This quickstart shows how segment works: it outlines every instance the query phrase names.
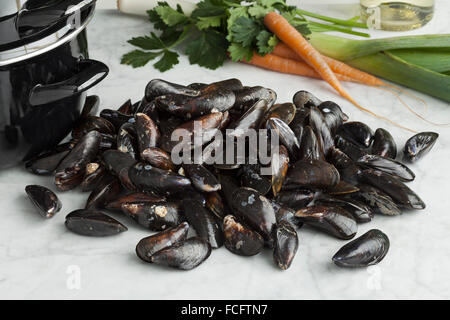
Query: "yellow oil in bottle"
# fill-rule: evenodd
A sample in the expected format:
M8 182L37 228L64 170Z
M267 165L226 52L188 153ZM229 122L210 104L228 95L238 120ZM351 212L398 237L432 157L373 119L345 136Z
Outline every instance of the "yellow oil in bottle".
M423 26L429 22L432 19L434 11L434 0L399 0L395 1L381 0L360 0L361 6L361 18L366 22L369 28L393 31L402 31L415 29Z

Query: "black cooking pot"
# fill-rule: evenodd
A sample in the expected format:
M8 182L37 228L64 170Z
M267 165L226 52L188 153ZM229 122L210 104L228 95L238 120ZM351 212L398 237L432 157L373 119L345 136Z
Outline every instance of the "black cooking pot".
M0 169L16 164L51 149L67 136L79 116L86 97L85 91L91 88L105 78L109 71L106 65L100 62L88 59L88 51L86 33L86 26L92 18L95 8L95 0L72 0L68 1L56 0L28 0L17 13L0 18Z

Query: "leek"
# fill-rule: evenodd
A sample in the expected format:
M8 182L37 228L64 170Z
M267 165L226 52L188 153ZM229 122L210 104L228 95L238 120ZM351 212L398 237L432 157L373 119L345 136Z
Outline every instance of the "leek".
M389 52L394 55L410 63L436 72L443 73L450 71L450 49L436 48L432 48L430 49L406 49L390 50Z

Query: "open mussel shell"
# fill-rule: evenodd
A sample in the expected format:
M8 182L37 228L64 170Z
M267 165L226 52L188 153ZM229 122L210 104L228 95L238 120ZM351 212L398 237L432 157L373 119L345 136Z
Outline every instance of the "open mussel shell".
M305 207L310 203L311 203L314 198L314 192L306 189L296 189L298 190L286 191L282 191L276 196L275 200L282 205L294 210L298 210Z
M324 117L326 123L330 129L333 134L343 123L343 122L348 120L348 116L343 112L339 105L331 101L326 101L324 102L323 102L319 105L317 107L322 113Z
M184 164L183 167L185 174L191 181L193 186L202 192L212 192L220 190L221 188L220 182L218 180L207 168L202 165L192 164Z
M386 234L381 231L376 229L372 229L363 235L346 244L334 255L332 259L335 264L341 267L357 268L358 267L365 267L379 263L387 254L390 246L390 242Z
M288 125L281 120L277 118L271 118L267 120L266 125L267 129L271 130L275 135L273 136L278 137L281 144L285 146L288 150L290 155L294 156L298 154L300 146L300 143L294 133Z
M390 133L386 130L382 128L378 128L375 132L373 139L373 142L371 150L371 154L378 155L384 157L395 159L397 156L397 146L394 139Z
M320 110L316 107L311 107L310 116L310 125L318 140L321 151L324 156L327 157L331 148L334 147L334 139L330 129L327 124L323 115Z
M142 113L138 113L135 117L136 121L135 127L136 125L137 139L140 153L142 153L145 149L158 146L160 137L160 133L158 127L152 119L147 115Z
M233 192L231 207L235 215L247 225L260 234L265 240L267 245L271 246L272 242L271 235L272 230L276 222L276 218L274 210L270 201L255 190L250 188L239 188Z
M301 187L308 188L328 188L337 185L340 180L340 176L338 170L333 165L321 160L299 160L293 165L291 167L288 171L285 185L293 185L299 188Z
M107 171L105 167L102 163L96 162L92 162L94 163L90 163L86 166L86 170L85 175L80 185L83 192L92 191L98 186L107 175Z
M350 198L362 202L367 205L372 209L374 213L378 213L384 215L393 216L400 215L402 212L398 205L394 201L391 197L382 191L376 188L366 184L362 183L358 183L358 188L360 189L357 193L349 195ZM349 197L344 197L347 199Z
M128 175L133 185L144 192L155 193L161 195L171 195L169 194L180 192L184 189L191 186L191 181L187 178L171 172L157 168L145 163L138 163L129 169Z
M338 130L341 136L355 143L367 148L371 145L374 134L371 128L367 125L361 122L352 121L354 122L347 122L340 126Z
M25 164L26 169L30 172L37 175L51 175L55 170L63 159L67 156L71 149L62 151L50 154L46 154L30 160Z
M298 160L318 160L323 158L318 140L314 132L310 126L305 126L303 131L302 136L299 152L297 156Z
M307 107L307 108L320 106L319 105L323 102L320 100L315 96L311 93L307 91L303 90L299 91L294 94L293 101L297 108L301 109L302 108Z
M273 156L271 161L272 181L272 192L275 197L281 190L285 180L289 165L289 157L287 149L281 144L279 147L278 157Z
M381 156L375 155L366 155L357 160L357 162L362 165L387 173L403 181L413 181L415 178L415 174L405 165L400 162L394 160L390 158L386 158Z
M161 169L171 171L176 171L176 167L173 163L171 159L171 155L165 151L159 148L155 147L151 148L148 148L144 150L141 154L141 158L145 161L154 166Z
M84 118L88 116L97 114L99 108L100 100L99 96L95 95L90 95L92 96L87 96L81 113L80 118Z
M36 208L38 212L42 217L47 218L52 218L56 213L60 211L62 205L60 201L54 192L47 188L42 186L36 185L29 185L25 187L26 194L27 192L28 197Z
M404 208L409 209L425 209L425 203L420 199L418 195L402 182L398 179L394 177L389 174L379 171L371 169L365 169L360 175L361 181L367 183L380 190L381 190L392 198L396 204Z
M298 210L296 213L296 218L303 222L324 232L334 236L340 239L348 240L354 237L357 231L357 224L353 216L344 209L338 206L318 205L313 206Z
M414 162L418 160L428 153L432 148L435 144L439 136L437 133L431 132L423 132L415 135L408 140L405 145L403 153L403 160L406 162Z
M177 84L158 79L154 79L149 82L146 87L145 92L145 96L147 101L151 101L160 96L171 94L190 96L194 97L199 95L200 91L190 88Z
M78 139L82 137L86 134L91 131L97 131L103 134L114 134L116 129L112 123L105 119L100 117L94 116L89 116L80 120L72 131L72 138Z
M120 193L122 191L122 187L120 181L116 177L112 176L105 179L93 190L89 196L86 204L86 208L91 209L95 208L100 209L105 207L107 203L111 201L116 198Z
M163 265L182 270L190 270L196 268L210 256L211 252L211 247L208 242L198 237L194 237L186 240L178 242L172 246L161 250L152 255L150 259L152 263Z
M63 191L69 190L74 188L80 184L84 176L87 164L93 161L97 155L99 148L101 137L100 133L96 131L91 131L84 136L61 162L56 169L55 178L55 183L58 188Z
M227 215L223 221L224 245L230 251L235 254L243 256L252 256L258 254L263 249L264 245L264 241L262 237L258 233L253 231L238 221L237 221L235 217L231 215Z
M141 239L138 243L136 247L136 253L139 258L146 262L152 263L151 257L156 253L162 250L182 241L186 240L188 234L189 226L188 222L184 222L179 225L175 227L166 230L154 235Z
M194 229L198 237L202 238L210 244L212 248L220 248L223 244L223 233L217 222L215 218L202 204L197 201L183 200L182 205L185 217L189 223Z
M80 209L82 210L76 210L68 214L66 217L65 226L71 231L78 234L88 236L99 237L115 235L128 230L127 227L120 223L120 222L101 212L96 210Z
M292 103L284 103L280 104L276 104L271 107L266 116L265 119L276 118L280 119L282 121L288 125L292 122L295 117L296 113L296 106Z
M290 266L294 258L298 248L299 243L297 233L295 229L287 222L280 222L274 230L274 245L273 258L275 263L279 268L283 270L287 270Z
M251 107L259 100L263 100L267 101L268 105L271 107L276 100L277 96L273 90L269 89L259 86L253 87L245 87L239 90L235 91L236 100L233 108L231 111L245 112Z
M136 203L123 203L121 206L122 212L133 219L140 225L153 231L162 231L168 228L177 226L185 220L179 204L174 202L144 203L134 202Z
M364 203L349 197L343 198L339 198L323 194L317 199L316 198L314 204L319 205L341 207L353 216L357 223L363 223L370 222L372 219L374 214L372 208Z
M117 197L111 201L106 204L105 208L109 210L113 210L120 211L122 210L122 205L126 203L131 204L135 203L140 204L152 204L166 201L166 198L164 197L154 195L150 195L143 193L131 193L121 196Z

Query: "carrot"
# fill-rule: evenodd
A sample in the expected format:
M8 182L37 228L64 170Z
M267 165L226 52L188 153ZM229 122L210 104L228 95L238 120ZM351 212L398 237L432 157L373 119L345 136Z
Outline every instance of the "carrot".
M274 71L291 74L299 75L314 78L321 79L321 76L317 72L304 62L297 61L292 59L288 59L272 54L266 54L265 56L261 56L255 53L250 61L242 61L242 62L256 66ZM341 75L336 75L340 80L347 81L352 81L352 79Z

